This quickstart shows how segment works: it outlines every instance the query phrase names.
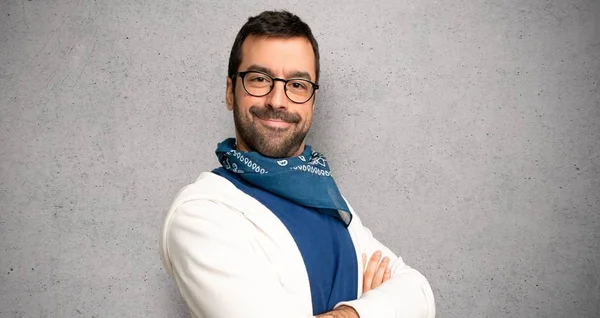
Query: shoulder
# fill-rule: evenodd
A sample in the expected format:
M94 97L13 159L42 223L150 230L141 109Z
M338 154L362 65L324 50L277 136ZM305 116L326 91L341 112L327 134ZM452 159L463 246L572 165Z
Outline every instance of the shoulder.
M182 188L177 194L173 202L172 207L193 200L203 199L210 200L217 200L223 197L223 192L230 192L235 189L236 189L234 185L226 179L212 172L202 172L194 182Z
M185 186L178 192L173 201L165 219L165 230L169 230L174 223L179 223L184 222L186 218L211 218L216 219L225 218L232 215L231 210L235 210L240 198L244 198L244 193L236 188L230 181L216 174L209 172L202 172L195 182Z
M232 202L237 202L236 198L244 194L224 178L210 172L203 172L194 183L185 186L178 192L164 220L160 245L161 258L166 269L171 270L169 250L173 245L185 245L206 236L215 238L222 234L234 232L241 234L242 229L246 227L244 216L234 208Z

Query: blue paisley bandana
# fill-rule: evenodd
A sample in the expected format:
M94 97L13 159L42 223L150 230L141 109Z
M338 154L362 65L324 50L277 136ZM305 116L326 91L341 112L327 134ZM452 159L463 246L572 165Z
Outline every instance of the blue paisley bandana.
M216 154L223 168L236 174L248 183L298 204L315 208L319 211L334 216L344 222L347 227L350 223L352 218L351 213L336 184L331 174L327 160L322 154L312 151L310 146L306 145L302 154L296 157L278 159L266 157L257 152L244 152L235 150L235 138L229 138L218 144Z

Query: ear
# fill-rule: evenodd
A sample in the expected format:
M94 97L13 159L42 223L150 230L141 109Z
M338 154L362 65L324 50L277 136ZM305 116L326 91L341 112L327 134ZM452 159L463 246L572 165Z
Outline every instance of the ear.
M232 81L232 80L228 75L226 83L226 99L227 109L231 111L232 109L233 111L234 95Z

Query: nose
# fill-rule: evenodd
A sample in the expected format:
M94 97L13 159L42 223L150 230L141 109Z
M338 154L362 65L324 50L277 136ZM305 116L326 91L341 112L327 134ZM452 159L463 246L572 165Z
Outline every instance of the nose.
M274 86L271 92L267 96L266 102L269 107L270 105L273 109L282 108L287 108L288 104L288 99L285 93L285 83L281 81L275 81Z

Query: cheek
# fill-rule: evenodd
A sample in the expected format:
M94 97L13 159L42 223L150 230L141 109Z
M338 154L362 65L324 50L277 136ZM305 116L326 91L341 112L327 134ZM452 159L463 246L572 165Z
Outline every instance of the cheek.
M312 123L313 114L312 107L311 107L301 112L301 115L306 125L310 125L311 121Z
M240 111L244 113L248 113L249 114L245 116L250 116L249 111L250 107L257 105L258 105L252 96L236 95L235 100L236 100L236 104L238 111Z
M244 109L248 109L253 106L262 107L264 103L264 99L259 97L255 97L247 94L242 87L242 92L238 92L238 96L237 101L240 106Z

